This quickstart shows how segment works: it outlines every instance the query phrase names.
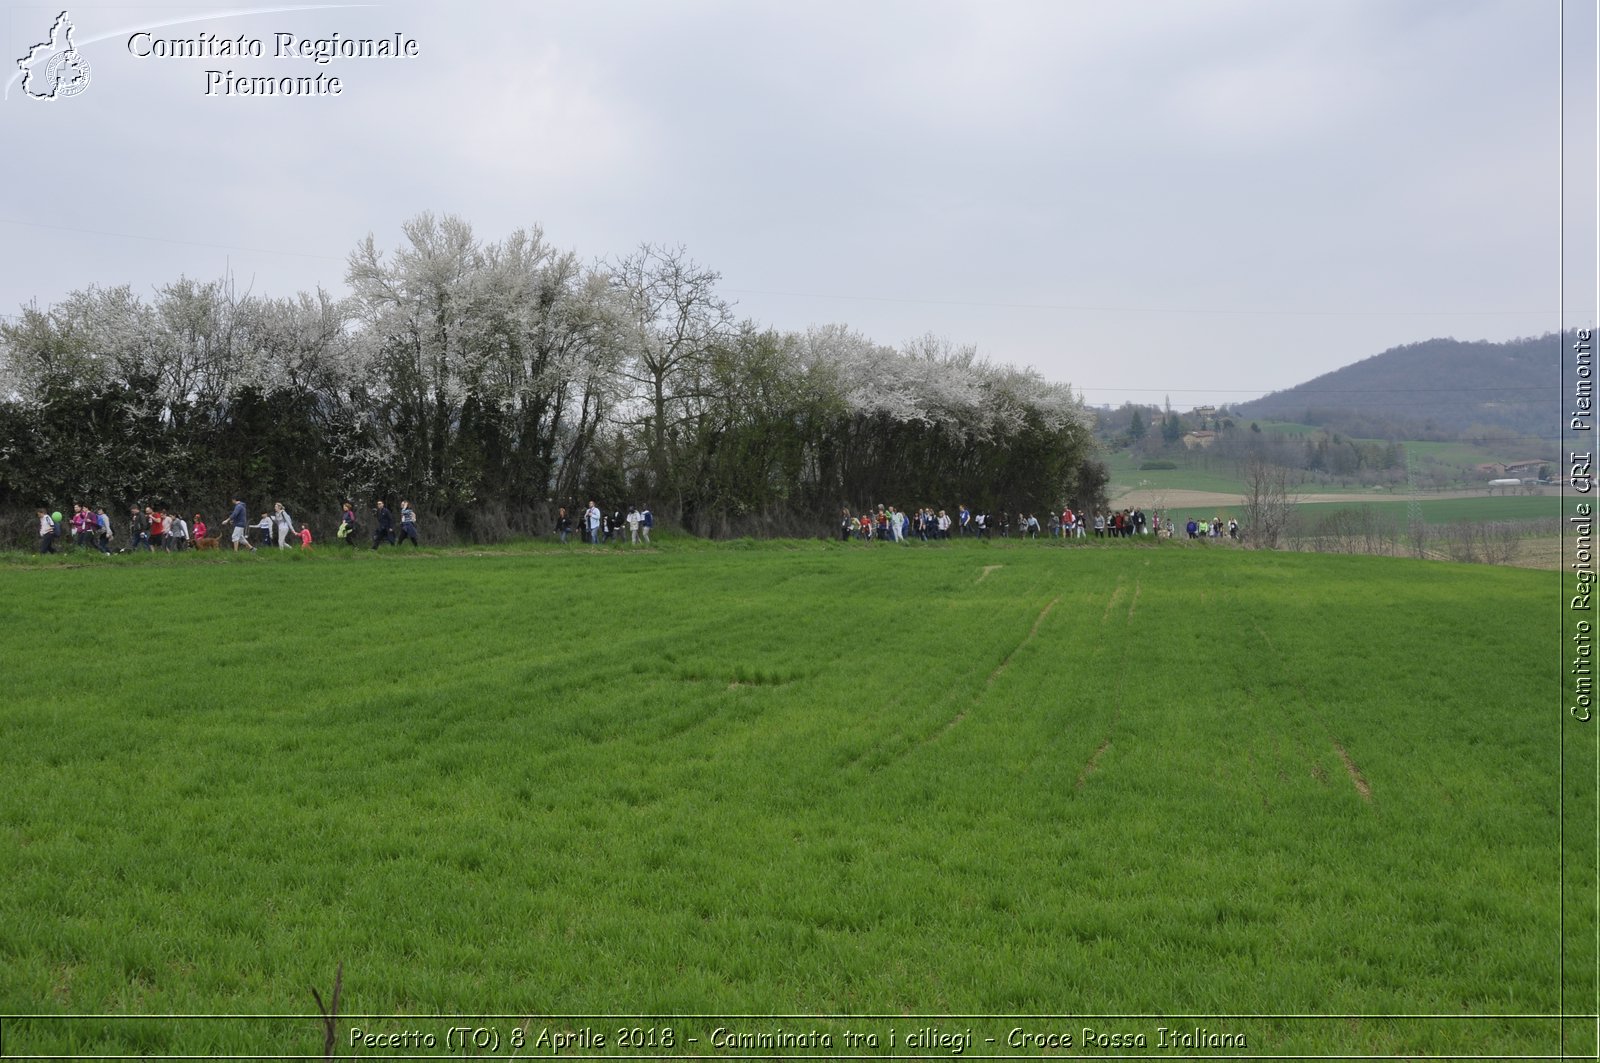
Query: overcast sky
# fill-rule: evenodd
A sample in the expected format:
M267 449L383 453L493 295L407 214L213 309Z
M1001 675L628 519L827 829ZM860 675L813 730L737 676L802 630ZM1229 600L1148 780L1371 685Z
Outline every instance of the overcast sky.
M69 7L91 83L72 98L30 100L12 76L0 114L8 149L0 182L0 314L94 284L144 291L183 275L213 279L230 267L242 285L275 297L321 286L343 294L346 254L367 233L393 248L402 221L424 210L462 214L486 240L536 223L556 245L591 259L626 253L642 241L681 245L718 272L738 314L786 330L839 321L893 345L930 331L1080 388L1091 403L1171 400L1175 408L1254 397L1404 343L1431 338L1504 339L1558 328L1564 230L1568 326L1595 321L1595 4L1563 0L986 0L982 3L670 0L317 6L169 4ZM274 36L372 38L400 33L417 41L418 56L398 59L273 59ZM208 69L246 77L334 75L340 96L277 98L206 95ZM138 58L128 40L141 29L162 40L243 35L263 41L263 58ZM61 6L17 6L4 12L6 75L48 32ZM1569 192L1564 221L1559 191L1564 148ZM1566 55L1566 131L1559 120Z

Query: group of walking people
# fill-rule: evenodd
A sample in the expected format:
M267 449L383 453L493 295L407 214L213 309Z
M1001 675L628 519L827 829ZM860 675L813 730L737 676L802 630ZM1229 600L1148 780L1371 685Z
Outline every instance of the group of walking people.
M106 509L74 503L70 519L58 511L37 510L40 554L56 553L64 535L69 535L72 546L105 554L149 551L178 552L191 549L217 548L221 541L198 512L191 521L157 506L132 507L129 511L125 546ZM297 525L281 501L252 521L244 500L235 497L223 526L230 530L229 542L234 552L276 545L279 549L310 548L314 542L310 525ZM385 543L396 546L405 540L420 548L416 514L408 501L401 501L398 524L383 500L375 500L372 550ZM353 502L343 502L338 538L354 547L361 539Z
M619 509L608 514L601 511L594 499L590 499L587 506L578 516L577 527L583 543L599 546L614 541L621 542L625 531L632 545L650 545L654 516L649 506L630 505L626 515ZM565 506L558 508L555 530L561 544L568 543L575 521Z
M215 548L220 540L199 512L190 521L182 513L151 505L130 507L124 540L106 509L74 503L70 519L58 511L35 510L39 521L39 553L55 553L65 534L73 546L106 554L159 551L168 553ZM232 549L256 549L258 543L250 541L250 530L259 532L259 546L275 544L287 550L291 544L309 548L313 540L310 526L297 527L282 503L275 503L272 511L261 514L259 521L250 522L243 500L234 499L226 524L232 528Z
M1015 519L1005 510L997 518L984 511L971 511L963 503L953 516L945 510L923 507L909 514L893 506L882 504L855 514L847 507L842 509L838 527L841 540L892 542L946 540L954 537L986 539L992 537L1038 539L1046 536L1065 539L1120 538L1149 535L1170 539L1174 534L1173 521L1155 510L1147 516L1141 507L1090 513L1067 506L1059 513L1050 513L1043 523L1035 513L1016 512ZM1228 537L1238 539L1238 521L1219 517L1210 522L1189 520L1187 530L1190 538L1221 537L1225 526ZM1195 528L1204 529L1198 536Z
M1189 539L1219 539L1225 537L1231 540L1238 540L1240 531L1238 521L1232 517L1225 519L1219 515L1209 520L1191 518L1186 522L1185 531Z
M394 511L389 508L383 499L376 499L372 511L374 524L371 536L371 550L378 550L380 546L386 544L397 547L407 540L420 549L417 516L409 501L400 501L398 529ZM341 508L341 522L336 531L336 538L354 548L361 540L360 522L352 501L345 501Z
M914 538L924 542L962 538L1031 538L1117 538L1151 535L1169 539L1175 534L1172 520L1155 511L1148 518L1140 507L1091 514L1065 507L1042 523L1035 513L1000 514L998 518L959 504L955 514L925 506L910 513L882 504L853 515L847 507L841 510L839 536L844 541L904 542ZM107 510L74 503L70 518L38 508L40 554L54 553L62 534L70 534L73 545L105 554L215 548L220 543L198 512L190 523L182 515L151 506L130 508L126 546L112 550L118 538ZM243 499L233 498L226 522L233 551L270 546L311 548L314 538L308 524L298 526L280 501L252 522ZM650 507L635 505L606 514L592 498L575 519L581 542L595 546L622 540L625 533L632 544L650 545L654 519ZM397 516L381 498L372 507L371 549L408 542L420 549L417 515L410 502L402 499ZM1219 515L1210 520L1190 518L1182 528L1188 539L1239 539L1239 521ZM354 548L363 538L362 523L351 500L343 502L336 538ZM562 544L568 543L575 521L566 506L559 509L555 529Z

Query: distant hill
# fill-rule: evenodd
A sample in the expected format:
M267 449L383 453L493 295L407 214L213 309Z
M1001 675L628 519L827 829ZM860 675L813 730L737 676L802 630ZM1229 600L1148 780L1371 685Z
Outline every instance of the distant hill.
M1561 409L1559 392L1561 359L1560 336L1553 334L1498 343L1436 339L1396 347L1289 389L1232 407L1238 416L1248 419L1276 419L1296 421L1367 438L1453 438L1474 428L1493 427L1524 435L1559 437Z

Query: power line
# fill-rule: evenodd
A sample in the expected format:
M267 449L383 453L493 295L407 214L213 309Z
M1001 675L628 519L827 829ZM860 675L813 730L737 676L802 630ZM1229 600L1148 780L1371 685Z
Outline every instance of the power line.
M162 237L79 228L4 218L0 218L0 224L5 224L75 233L82 235L93 235L203 248L213 250L221 250L335 261L345 261L345 256L333 256L314 253L234 246Z
M1047 310L1055 311L1195 315L1315 317L1385 317L1536 316L1556 313L1553 308L1533 310L1416 310L1392 311L1243 309L1212 307L1200 308L1117 306L1082 304L1016 303L906 297L789 292L756 289L724 288L727 293L824 300L898 303L995 309Z

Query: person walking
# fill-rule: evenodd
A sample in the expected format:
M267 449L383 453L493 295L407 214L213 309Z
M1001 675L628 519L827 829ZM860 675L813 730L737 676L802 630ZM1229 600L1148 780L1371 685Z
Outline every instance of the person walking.
M39 519L39 554L54 554L54 544L57 537L57 524L51 513L43 509L37 509L36 514Z
M641 531L644 545L651 545L651 530L653 526L653 514L647 503L641 511Z
M139 507L135 506L130 508L130 518L129 551L137 551L140 546L148 543L148 525Z
M353 550L357 545L358 523L353 507L353 503L348 500L342 504L341 523L336 534L338 538L343 538Z
M601 540L601 511L592 498L585 512L585 523L588 533L588 540L591 545L598 546Z
M110 544L112 537L112 528L110 519L104 507L100 507L96 510L95 539L96 544L103 554L110 555Z
M229 520L232 527L231 539L233 552L237 552L241 544L245 546L252 552L256 552L256 547L249 542L247 529L248 521L246 506L242 499L234 498Z
M409 501L402 500L400 514L400 533L401 541L408 540L413 543L414 548L420 549L420 543L417 530L417 517Z
M275 502L271 517L272 525L276 540L279 549L289 549L289 538L295 531L292 518L281 502Z
M394 534L393 525L393 515L382 499L378 499L375 504L375 528L372 543L372 548L375 552L382 543L386 542L391 545L397 545Z
M559 507L556 522L556 530L558 534L560 544L566 545L571 530L572 520L565 507Z

